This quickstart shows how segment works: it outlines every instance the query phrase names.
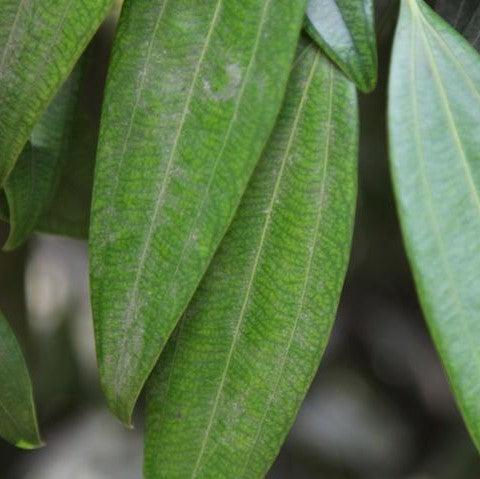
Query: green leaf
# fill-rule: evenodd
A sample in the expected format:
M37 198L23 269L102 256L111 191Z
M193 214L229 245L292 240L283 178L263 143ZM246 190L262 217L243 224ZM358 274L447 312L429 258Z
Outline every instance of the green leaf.
M276 456L314 375L327 342L336 311L349 257L356 196L357 110L355 87L311 44L299 55L291 76L284 105L275 129L230 228L194 298L152 376L147 389L147 422L145 460L146 478L175 477L263 477Z
M3 0L0 24L0 187L12 169L34 126L77 60L112 5L114 0L92 0L88 2L67 0Z
M230 222L251 173L271 130L280 106L304 13L305 0L247 0L240 3L217 0L188 0L139 2L127 0L121 16L107 83L97 159L90 238L92 301L101 381L110 407L123 422L129 423L135 402L163 347L196 288Z
M58 187L65 158L70 154L68 141L71 135L79 88L84 66L82 61L76 67L34 129L30 138L12 172L7 179L4 186L5 192L9 207L10 234L3 249L11 250L20 246L29 236L38 225L41 218L49 209Z
M389 129L391 153L391 165L402 228L420 299L429 326L465 420L476 443L480 446L480 360L478 344L480 339L480 250L479 246L480 228L480 57L465 40L420 0L402 0L401 12L394 45L389 90Z
M18 246L33 230L87 239L96 147L98 135L99 113L98 108L92 108L92 103L99 103L103 87L103 73L99 71L110 48L105 48L101 35L97 35L79 61L70 76L55 97L33 131L31 138L5 185L5 189L11 199L10 214L6 198L0 197L0 219L7 221L12 218L12 228L9 236L16 240L8 249L11 240L6 245L8 250Z
M0 375L0 435L9 442L25 449L41 448L42 444L39 434L33 399L32 387L26 364L19 346L13 333L3 315L0 312L0 358L1 362Z
M70 97L71 104L74 108L63 129L62 152L60 178L53 199L49 208L41 218L37 227L39 231L84 239L88 236L93 180L100 114L99 108L96 104L100 104L104 85L103 66L108 60L109 44L106 48L100 34L96 36L83 56L77 68L81 69L78 88L75 96Z
M372 0L309 0L307 10L305 27L308 33L342 70L346 75L354 81L359 89L364 92L369 92L374 89L377 81L377 58L374 9Z

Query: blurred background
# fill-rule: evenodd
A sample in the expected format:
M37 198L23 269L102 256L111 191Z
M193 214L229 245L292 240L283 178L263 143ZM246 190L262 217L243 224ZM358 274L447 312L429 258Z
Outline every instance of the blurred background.
M296 422L269 476L270 479L401 479L480 479L480 461L461 420L420 311L401 239L389 177L385 131L386 88L390 47L399 2L384 0L376 3L380 69L380 83L373 94L361 97L361 142L358 210L351 263L335 327L329 348ZM140 479L142 466L142 429L141 404L135 430L127 432L107 411L98 386L87 280L87 250L85 242L38 234L21 250L8 254L0 253L0 306L20 339L32 373L42 432L48 447L32 452L19 451L0 440L0 479ZM474 11L480 16L479 0L438 0L437 9L468 36ZM107 64L106 49L111 40L115 13L95 39L102 47L96 62L97 78L101 83ZM0 244L6 239L7 225L0 223ZM94 115L99 113L99 95L92 96Z

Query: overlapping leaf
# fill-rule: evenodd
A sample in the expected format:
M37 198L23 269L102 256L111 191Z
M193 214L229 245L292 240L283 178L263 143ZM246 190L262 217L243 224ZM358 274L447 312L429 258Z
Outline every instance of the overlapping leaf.
M305 0L248 0L241 2L218 0L195 1L189 0L139 2L127 0L124 6L114 47L106 90L97 159L90 238L92 299L101 379L111 409L128 424L134 404L164 345L191 297L230 221L250 175L270 132L279 109L305 8Z
M0 372L0 436L19 447L29 449L40 447L42 443L39 434L37 423L30 379L26 364L16 339L7 322L0 311L0 359L1 363Z
M355 82L360 90L368 92L374 89L377 79L377 58L374 9L372 0L309 0L307 9L306 24L306 29L311 36L342 70L349 77Z
M407 249L424 312L458 402L474 440L480 445L480 360L478 345L480 338L480 119L480 58L477 52L452 28L420 0L402 0L401 13L395 40L389 90L389 125L392 171L401 222Z
M82 238L87 237L95 155L98 131L99 113L92 106L93 100L99 100L103 86L103 76L97 60L104 60L108 51L97 36L77 64L72 73L55 97L35 128L18 162L7 180L4 188L7 194L0 197L0 218L11 223L10 236L5 248L13 249L26 239L33 230Z
M41 218L49 209L59 182L63 165L63 161L68 153L68 142L64 140L70 136L78 93L79 84L82 74L82 64L80 64L65 83L56 97L33 130L31 137L12 172L6 180L4 187L9 209L10 234L4 248L10 250L20 246L38 225Z
M65 79L112 4L114 0L55 0L3 0L1 4L0 35L0 187L12 169L28 138L31 131L59 87Z
M193 300L153 374L147 389L147 425L145 473L146 478L175 477L263 477L279 450L315 372L326 344L335 314L349 256L356 192L357 120L355 87L311 44L299 55L293 70L278 123L243 198L234 220Z

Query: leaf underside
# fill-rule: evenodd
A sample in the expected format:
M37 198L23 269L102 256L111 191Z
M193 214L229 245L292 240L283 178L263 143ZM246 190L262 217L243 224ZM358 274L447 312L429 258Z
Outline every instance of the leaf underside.
M0 311L0 360L1 364L0 371L0 436L9 442L22 448L29 449L40 447L42 443L39 434L33 400L32 387L26 364L19 346L15 337L6 320Z
M124 5L114 45L105 96L95 174L90 240L92 301L101 381L110 407L123 422L129 423L135 402L163 347L194 292L233 215L245 186L270 132L279 109L305 10L305 0L247 0L239 3L217 0L157 0L146 2L127 0Z
M354 81L359 89L364 92L369 92L374 89L377 81L377 58L374 9L373 0L309 0L307 8L305 26L308 33L353 82Z
M312 44L302 48L293 68L283 108L273 134L257 167L230 228L192 301L152 375L147 388L145 478L176 477L263 477L276 456L317 368L333 323L349 257L356 193L357 111L355 88Z
M412 266L420 298L426 318L466 423L476 444L480 445L480 360L478 345L480 337L480 244L478 240L480 236L480 59L477 53L460 35L420 0L402 0L401 12L394 45L389 91L389 129L391 152L391 165L399 212L408 255Z
M3 0L0 24L0 186L2 186L21 152L34 126L60 86L67 76L110 8L114 0Z

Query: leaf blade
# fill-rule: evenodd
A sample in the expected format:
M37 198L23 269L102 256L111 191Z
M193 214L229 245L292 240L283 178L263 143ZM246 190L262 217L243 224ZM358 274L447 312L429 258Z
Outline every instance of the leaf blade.
M375 88L377 77L377 61L374 8L372 0L309 0L306 15L306 29L309 34L330 57L357 86L362 92L370 92Z
M480 57L466 41L421 1L403 0L395 41L390 86L389 128L392 174L404 239L425 316L470 433L478 447L480 436L478 421L480 415L476 392L480 377L480 361L473 339L480 337L480 329L477 325L480 291L477 272L479 265L478 235L480 231L480 171L478 164L480 145L476 129L480 118L480 93L477 86L480 81Z
M221 0L210 0L201 4L189 0L173 3L157 0L147 6L128 1L124 4L107 84L97 160L90 239L92 299L98 356L103 387L112 410L128 425L137 398L175 324L192 295L230 221L251 172L270 131L279 108L304 10L304 0L273 2L269 0L251 0L235 6ZM275 51L275 63L267 58Z
M9 236L4 246L4 250L13 250L25 242L51 207L60 179L66 157L69 153L67 138L71 134L79 87L83 72L83 63L80 62L62 87L33 130L30 139L11 173L5 183L4 188L8 203L10 228Z
M145 477L263 477L276 455L310 383L326 344L335 314L348 260L355 207L357 122L355 88L311 44L297 60L290 80L284 105L274 132L257 167L232 224L176 332L153 374L147 389L147 410L145 460Z
M95 0L88 2L75 2L71 0L53 1L19 0L5 0L2 4L2 20L0 24L0 44L3 48L0 54L0 184L1 187L13 167L34 126L54 95L57 89L67 76L90 39L113 4L113 0Z
M0 311L0 356L3 364L0 370L0 436L20 448L29 449L37 448L42 446L38 428L33 397L32 387L27 367L21 351L16 339L6 320Z

